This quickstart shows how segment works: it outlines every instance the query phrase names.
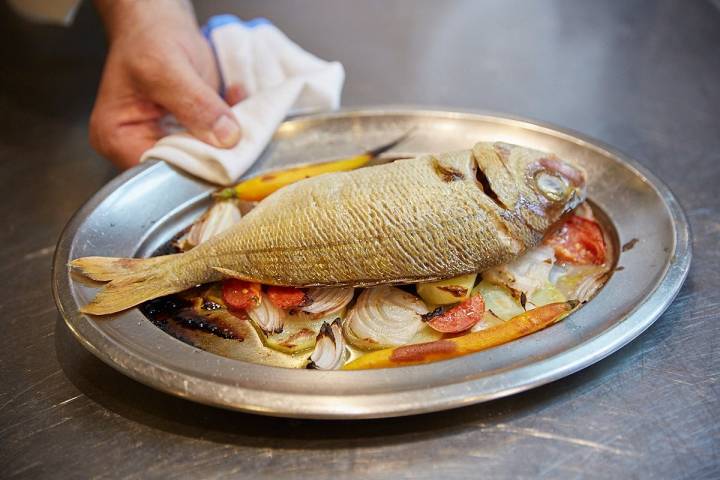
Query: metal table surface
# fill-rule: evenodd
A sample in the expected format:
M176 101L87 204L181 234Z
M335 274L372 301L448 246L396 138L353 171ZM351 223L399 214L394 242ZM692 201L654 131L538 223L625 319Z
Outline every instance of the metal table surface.
M224 477L345 478L720 478L720 353L717 346L720 335L720 200L720 8L711 1L445 1L274 1L204 2L196 7L201 20L214 13L233 12L245 17L268 16L300 44L324 58L344 61L348 75L344 98L345 105L400 103L486 109L539 119L584 132L631 154L668 183L686 209L694 234L694 263L687 282L673 305L646 333L614 355L585 370L541 388L485 404L423 416L360 422L301 421L260 417L201 406L151 390L121 375L91 356L73 339L55 308L50 292L49 271L54 245L65 222L84 201L117 172L87 146L87 122L105 51L102 31L92 10L85 4L71 29L32 25L14 17L6 6L0 6L0 219L0 476L7 478L219 478Z

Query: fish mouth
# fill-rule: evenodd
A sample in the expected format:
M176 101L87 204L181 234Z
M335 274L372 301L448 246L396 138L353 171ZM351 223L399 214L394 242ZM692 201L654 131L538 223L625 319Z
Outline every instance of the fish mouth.
M586 192L584 184L580 187L573 188L567 201L563 214L573 210L586 200Z

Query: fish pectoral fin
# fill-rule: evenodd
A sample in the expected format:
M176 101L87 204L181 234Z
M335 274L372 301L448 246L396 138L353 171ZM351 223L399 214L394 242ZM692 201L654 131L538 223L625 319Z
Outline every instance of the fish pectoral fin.
M221 267L210 267L214 270L224 275L228 278L233 278L252 282L256 282L257 280L241 273L233 270Z

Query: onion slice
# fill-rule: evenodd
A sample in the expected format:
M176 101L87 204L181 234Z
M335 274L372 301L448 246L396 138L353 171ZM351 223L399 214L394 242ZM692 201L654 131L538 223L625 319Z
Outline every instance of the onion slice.
M328 315L339 311L346 307L352 299L354 295L354 288L348 287L340 287L338 288L312 288L307 291L307 295L311 300L310 304L302 308L304 312L312 314L319 314Z
M240 210L233 201L218 201L194 223L185 240L186 249L192 248L227 230L235 225L241 220L242 216Z
M284 311L273 304L263 292L260 304L252 308L246 310L247 314L254 323L268 335L282 332L288 314Z
M343 326L347 340L353 345L359 348L370 349L379 349L403 345L409 343L424 326L421 316L429 311L426 305L416 296L398 288L387 286L379 286L366 289L361 293L347 317Z
M594 295L604 284L608 275L608 270L607 266L586 265L563 265L565 266L555 268L553 274L557 288L568 298L580 301L584 303L591 299Z
M338 369L344 364L347 348L343 334L341 325L340 318L336 318L331 324L324 322L317 337L315 347L310 357L310 361L307 368L326 370L334 370Z
M485 271L482 275L483 280L503 286L515 291L524 293L528 296L532 295L535 291L544 287L549 281L550 273L555 262L555 257L553 248L549 246L541 246L527 252L520 257L506 264Z

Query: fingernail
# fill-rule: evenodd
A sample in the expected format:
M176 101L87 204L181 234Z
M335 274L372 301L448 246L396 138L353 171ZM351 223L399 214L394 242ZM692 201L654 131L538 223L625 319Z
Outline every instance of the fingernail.
M240 128L236 121L227 115L223 115L219 118L218 118L213 126L212 131L220 146L227 148L234 146L239 141L241 134Z

